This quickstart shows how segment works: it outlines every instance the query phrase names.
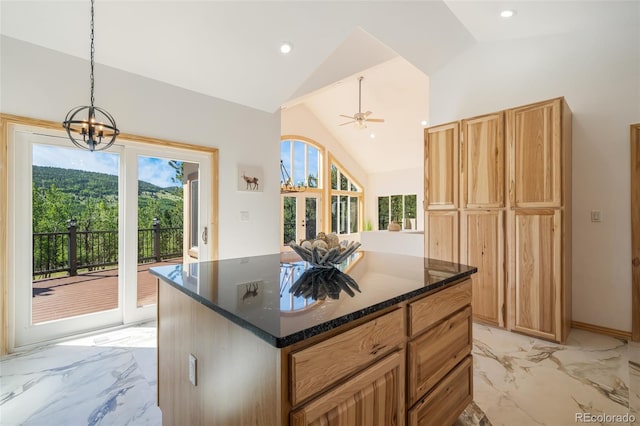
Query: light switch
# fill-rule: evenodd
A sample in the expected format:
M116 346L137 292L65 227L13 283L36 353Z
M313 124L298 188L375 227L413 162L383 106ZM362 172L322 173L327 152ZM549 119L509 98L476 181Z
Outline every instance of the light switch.
M594 222L601 222L601 211L597 210L593 210L592 212L591 210L591 221Z
M249 212L247 211L240 211L240 221L248 222L249 220Z
M192 354L189 354L189 381L190 381L192 385L196 386L197 384L197 361L196 357Z

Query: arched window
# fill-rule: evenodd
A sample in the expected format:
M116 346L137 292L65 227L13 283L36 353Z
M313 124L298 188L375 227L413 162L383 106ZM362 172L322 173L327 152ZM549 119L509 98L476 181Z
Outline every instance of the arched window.
M322 216L322 186L323 167L322 158L323 148L313 141L298 137L283 137L281 141L281 216L281 250L286 251L290 249L286 246L289 242L294 241L299 244L302 240L315 238L318 232L323 231Z
M310 188L322 188L321 179L321 153L320 149L309 141L305 141L296 139L285 139L281 141L281 159L285 169L291 178L293 186L306 186Z

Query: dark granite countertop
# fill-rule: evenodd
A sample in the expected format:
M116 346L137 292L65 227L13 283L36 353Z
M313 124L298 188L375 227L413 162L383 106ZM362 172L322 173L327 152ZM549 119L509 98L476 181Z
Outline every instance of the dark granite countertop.
M281 262L279 254L186 264L155 267L150 269L151 273L194 299L255 334L275 347L282 348L416 296L430 292L475 273L477 268L459 264L411 256L372 252L358 252L338 267L355 281L360 291L354 290L353 298L343 289L345 280L335 275L341 272L300 280L303 274L312 267L305 262ZM333 289L332 296L338 299L327 297L323 300L315 300L311 297L294 297L289 290L296 282L309 284L309 293L313 293L311 283L317 287Z

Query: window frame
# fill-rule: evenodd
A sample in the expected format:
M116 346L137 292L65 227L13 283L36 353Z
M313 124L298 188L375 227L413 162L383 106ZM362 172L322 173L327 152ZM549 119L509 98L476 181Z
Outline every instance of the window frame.
M376 206L377 224L378 230L385 230L380 228L380 201L383 197L387 199L387 217L388 221L387 226L393 220L392 207L392 198L400 196L402 197L401 201L402 211L402 219L400 222L401 230L405 230L405 219L416 219L416 228L417 226L417 194L391 194L387 195L378 195L376 198ZM406 211L406 198L412 196L416 197L416 218L408 218Z
M336 224L336 235L349 235L363 232L364 226L364 194L365 190L362 184L350 174L346 168L329 152L327 164L327 180L326 185L328 194L327 211L328 232L333 232L333 220L332 211L333 197L347 196L347 210L346 227L348 232L341 232ZM347 186L348 190L333 189L331 179L331 172L332 166L335 166L338 172L336 187L340 188L341 174L347 178ZM355 197L358 201L357 206L358 211L357 216L356 232L351 232L351 199ZM354 185L360 191L351 191L350 189ZM340 205L340 198L338 198L338 205ZM336 216L339 220L337 211Z
M296 141L301 142L305 144L305 153L304 157L305 167L305 179L306 191L317 192L323 192L323 187L324 181L323 177L325 164L326 162L323 161L326 156L326 148L317 142L307 137L296 135L282 135L280 141L280 158L282 158L282 143L286 141L290 141L290 150L289 155L291 168L287 171L290 175L293 185L297 184L294 180L294 146ZM308 169L309 155L308 144L318 150L318 172L317 187L308 187Z

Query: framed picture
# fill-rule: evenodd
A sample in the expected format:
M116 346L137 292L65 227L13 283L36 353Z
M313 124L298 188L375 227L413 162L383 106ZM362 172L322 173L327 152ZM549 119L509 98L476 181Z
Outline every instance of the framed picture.
M257 192L263 192L263 172L262 167L258 166L242 165L238 165L237 189L240 191Z

